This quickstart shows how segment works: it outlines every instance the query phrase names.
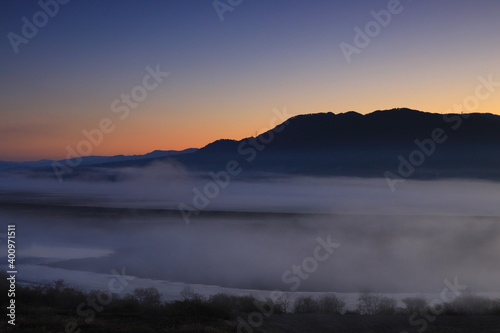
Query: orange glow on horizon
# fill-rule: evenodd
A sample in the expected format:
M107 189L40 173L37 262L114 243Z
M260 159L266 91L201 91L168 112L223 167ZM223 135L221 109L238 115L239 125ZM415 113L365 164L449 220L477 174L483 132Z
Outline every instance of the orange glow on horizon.
M247 137L257 135L270 128L270 120L272 113L268 112L267 114L263 113L254 119L250 116L240 122L234 120L230 122L222 122L217 118L210 116L197 122L177 120L177 122L168 124L155 123L155 119L141 122L116 123L116 128L112 133L103 134L101 143L97 145L88 145L89 140L81 133L82 129L93 130L92 125L84 128L74 125L74 131L68 129L55 136L38 135L34 138L27 136L19 136L13 141L1 141L0 149L3 153L2 160L21 161L48 159L60 160L66 158L68 153L67 146L76 151L80 148L86 149L91 146L90 155L108 156L121 155L141 155L156 150L183 150L189 148L200 148L218 139L229 139L240 140ZM288 110L290 117L297 115L311 112L292 112ZM340 113L349 111L322 110L318 112L329 112ZM491 103L484 103L490 108L495 108ZM482 108L476 112L489 112ZM406 105L399 105L396 107L410 107ZM88 143L80 143L84 140ZM370 112L359 112L365 114Z

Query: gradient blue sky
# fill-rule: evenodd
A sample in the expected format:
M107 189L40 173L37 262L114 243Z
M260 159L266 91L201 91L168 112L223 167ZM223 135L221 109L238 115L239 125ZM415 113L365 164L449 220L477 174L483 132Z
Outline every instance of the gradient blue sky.
M31 19L40 8L36 1L3 0L0 4L1 55L0 78L1 97L0 102L0 160L34 160L42 158L60 159L66 157L66 146L75 147L83 140L82 130L97 128L101 118L111 118L116 129L103 137L102 143L92 147L92 155L141 154L157 149L181 149L201 146L220 138L240 139L265 130L273 116L272 108L286 109L289 115L331 111L336 113L353 110L363 113L396 107L409 107L426 111L444 113L473 93L480 76L492 75L500 81L500 2L492 0L401 1L402 10L348 65L338 45L342 42L353 43L355 25L363 28L372 18L370 11L386 9L389 1L265 0L245 0L231 12L225 13L225 20L221 22L210 0L167 0L121 1L73 0L59 7L59 11L16 55L6 35L10 32L21 34L22 16ZM158 65L171 75L122 121L111 110L111 102L141 83L148 67ZM478 112L500 113L500 91L479 104Z

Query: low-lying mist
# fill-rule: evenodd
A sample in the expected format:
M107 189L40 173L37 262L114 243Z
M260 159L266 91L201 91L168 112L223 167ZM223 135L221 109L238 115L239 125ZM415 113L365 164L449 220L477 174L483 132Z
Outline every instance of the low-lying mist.
M313 291L356 292L363 291L386 292L438 292L444 287L443 280L457 278L460 283L475 291L500 291L500 226L499 183L469 180L404 181L392 193L384 179L293 177L263 175L234 178L219 187L217 195L204 191L208 183L218 184L211 175L191 173L177 166L158 164L148 168L114 170L118 175L115 182L67 180L62 183L52 179L12 176L0 178L0 223L3 232L8 224L16 223L20 262L30 262L33 257L44 258L43 263L63 268L108 273L112 268L125 266L128 274L149 278L199 284L209 284L238 288ZM312 262L319 239L332 241L340 245L323 261ZM177 208L181 202L197 211L189 217L189 224ZM199 193L206 194L203 207L197 206ZM56 256L61 248L72 249L66 256Z

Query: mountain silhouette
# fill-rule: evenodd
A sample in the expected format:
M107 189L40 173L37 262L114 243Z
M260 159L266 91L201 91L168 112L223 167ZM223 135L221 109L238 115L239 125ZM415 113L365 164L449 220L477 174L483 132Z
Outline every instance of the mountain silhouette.
M297 175L419 178L423 179L442 178L477 178L500 179L500 116L484 113L462 114L442 114L430 113L404 108L380 110L365 115L352 111L338 114L330 113L303 114L293 117L272 129L257 136L237 141L226 139L217 140L197 150L193 149L174 154L161 152L144 156L128 158L120 156L112 159L103 158L92 165L83 165L75 169L71 176L76 177L89 171L95 166L99 166L100 170L127 167L143 167L155 162L173 162L189 170L216 173L226 170L229 162L237 164L243 174L252 176L273 173Z
M353 111L339 114L324 113L301 115L291 118L284 123L254 138L247 138L239 141L229 140L219 140L211 143L192 154L180 156L176 159L189 168L215 171L224 169L227 161L236 160L245 171L265 173L270 172L315 175L355 176L382 176L387 172L408 178L465 177L476 177L495 178L500 176L500 117L492 114L437 114L402 108L378 111L363 115Z

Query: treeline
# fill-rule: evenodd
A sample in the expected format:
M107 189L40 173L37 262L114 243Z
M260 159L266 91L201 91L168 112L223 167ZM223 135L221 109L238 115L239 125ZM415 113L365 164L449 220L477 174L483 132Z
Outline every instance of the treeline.
M397 300L382 295L370 293L362 293L358 299L355 309L347 309L345 305L345 301L335 295L325 295L318 298L314 298L310 296L303 296L296 299L291 312L296 313L322 313L352 315L388 315L403 314L407 315L427 313L443 315L500 315L500 299L493 299L469 293L458 296L452 302L428 302L422 297L409 297L402 300L404 307L398 307Z
M472 294L464 294L447 303L428 302L422 297L403 298L404 307L399 307L396 300L379 294L367 293L361 294L354 309L348 309L345 300L332 292L318 297L300 296L292 300L286 293L282 293L277 297L261 299L250 295L238 296L221 293L209 296L200 295L188 287L181 291L180 300L169 302L161 302L162 296L156 288L137 288L124 296L98 291L87 292L68 286L61 279L47 284L30 286L17 286L16 293L20 326L38 327L42 322L46 330L38 328L39 332L65 331L61 327L70 322L73 329L66 332L78 332L80 328L95 332L99 332L112 322L115 328L121 327L119 332L130 332L141 330L147 333L146 327L154 332L155 328L151 328L152 323L166 332L174 332L181 328L186 332L190 331L185 327L204 327L212 325L222 332L235 330L237 318L253 313L278 314L292 313L297 314L306 314L317 313L335 315L403 315L422 314L426 312L443 315L500 315L500 299L492 299ZM6 294L8 288L6 272L0 272L0 294ZM2 306L6 306L7 298L2 297L0 302ZM6 324L2 329L10 329Z

